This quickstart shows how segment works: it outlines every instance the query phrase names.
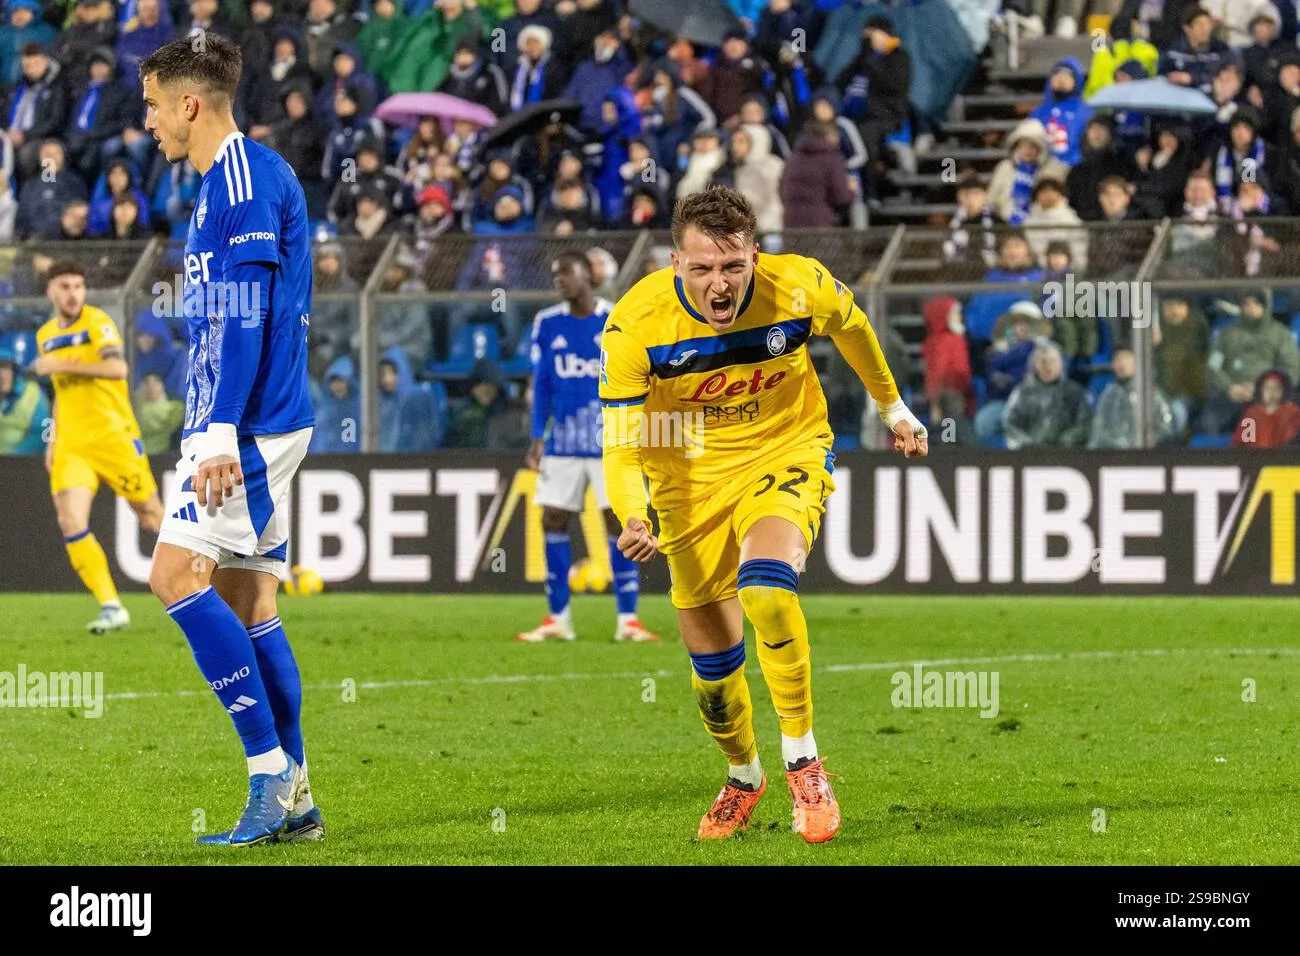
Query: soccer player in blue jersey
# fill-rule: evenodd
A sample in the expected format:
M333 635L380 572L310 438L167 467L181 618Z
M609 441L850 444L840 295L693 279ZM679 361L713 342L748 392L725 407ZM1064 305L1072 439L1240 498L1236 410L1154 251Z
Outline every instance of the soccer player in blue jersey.
M539 627L516 636L519 642L576 639L569 607L569 571L572 559L568 527L573 514L581 512L589 485L605 515L617 611L614 641L640 642L660 639L639 622L636 612L639 589L639 571L635 562L625 557L615 545L620 528L605 496L600 435L601 419L598 384L601 332L613 304L595 296L589 259L579 253L563 253L552 264L554 287L564 302L537 312L532 333L533 392L532 439L525 464L539 473L534 499L542 509L549 612Z
M312 285L307 211L303 191L290 167L274 151L242 136L230 111L243 66L239 47L214 33L168 42L140 64L147 127L170 163L188 159L203 177L185 244L183 299L189 332L187 395L177 493L167 502L149 584L186 636L202 674L233 721L247 757L250 791L244 812L231 831L199 837L200 844L242 845L324 837L323 823L310 795L300 722L301 686L298 668L276 611L276 595L286 557L289 528L287 492L307 449L315 416L309 399L306 348Z

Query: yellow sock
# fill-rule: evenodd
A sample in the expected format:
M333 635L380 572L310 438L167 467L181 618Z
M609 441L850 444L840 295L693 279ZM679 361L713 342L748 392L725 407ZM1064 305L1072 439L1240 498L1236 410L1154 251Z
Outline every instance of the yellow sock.
M692 654L692 686L705 728L733 766L752 764L758 758L752 719L752 703L744 671L744 641L727 650L709 654Z
M759 662L785 737L800 738L811 732L813 715L809 650L807 627L796 592L784 586L748 585L739 588L739 598L746 615L755 628Z
M65 538L65 546L72 566L86 587L102 605L120 603L117 591L113 582L105 553L94 535L88 530L69 538Z

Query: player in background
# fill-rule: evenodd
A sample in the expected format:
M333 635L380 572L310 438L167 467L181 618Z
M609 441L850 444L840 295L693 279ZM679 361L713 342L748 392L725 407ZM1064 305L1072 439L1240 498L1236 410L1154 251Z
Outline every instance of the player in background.
M47 294L55 313L37 332L38 357L31 367L33 373L52 378L54 393L54 432L47 443L45 458L57 518L71 564L85 586L100 603L100 615L86 626L91 633L100 634L129 627L130 617L119 598L104 551L89 528L92 503L101 480L131 505L143 529L156 535L162 522L162 507L129 398L127 382L129 372L119 331L107 313L86 303L85 271L75 263L59 262L46 271Z
M189 329L189 362L178 493L167 505L149 583L189 642L199 668L232 720L244 747L250 783L248 802L233 830L199 837L199 843L234 845L324 837L322 818L310 795L300 719L301 686L298 668L277 612L276 597L286 558L289 522L287 493L309 443L315 418L308 392L307 349L312 263L304 193L292 170L278 154L240 134L230 111L243 64L238 45L209 33L165 44L140 64L147 125L169 163L187 160L203 175L184 250L184 300Z
M899 450L909 456L928 454L926 430L904 405L867 318L847 289L813 258L759 253L754 210L742 193L716 186L680 200L674 212L672 266L645 277L620 300L605 324L600 385L604 419L606 491L623 527L617 546L632 560L647 562L661 549L668 559L680 630L692 662L692 684L704 725L729 761L728 780L700 825L699 838L722 838L745 828L767 784L755 742L750 694L744 673L743 617L755 627L758 660L780 720L782 758L793 803L793 827L808 843L830 840L840 826L840 811L814 738L808 631L797 594L799 575L818 532L827 496L833 491L833 438L824 397L806 345L811 335L829 335L875 400ZM664 417L684 424L681 442L644 441L647 426L662 438ZM646 480L660 524L658 533L649 525Z
M575 640L569 604L569 572L572 560L569 526L572 516L582 511L588 487L592 488L609 530L610 558L618 613L614 641L644 642L660 639L639 622L636 612L639 593L639 568L615 547L620 527L606 500L601 460L600 411L597 383L602 328L612 304L594 295L592 269L585 255L564 252L552 264L554 286L564 303L537 312L532 333L533 390L532 439L524 464L539 472L534 499L542 509L549 612L538 628L518 635L516 641L539 642L548 639Z

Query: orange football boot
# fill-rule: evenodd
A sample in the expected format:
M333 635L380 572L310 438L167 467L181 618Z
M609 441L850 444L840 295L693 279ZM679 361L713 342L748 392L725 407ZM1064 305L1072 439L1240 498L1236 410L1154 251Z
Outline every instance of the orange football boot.
M820 843L828 841L837 834L841 821L841 813L820 757L786 773L794 805L792 814L794 830L810 843Z
M756 805L766 789L766 776L755 791L747 790L728 779L709 811L702 819L698 831L698 839L724 839L739 831L745 830Z

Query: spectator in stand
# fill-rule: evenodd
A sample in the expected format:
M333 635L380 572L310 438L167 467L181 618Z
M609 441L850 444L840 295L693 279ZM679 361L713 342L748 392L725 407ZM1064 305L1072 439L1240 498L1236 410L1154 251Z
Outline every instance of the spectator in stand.
M1067 166L1073 166L1082 159L1081 147L1086 126L1093 112L1083 101L1083 86L1084 72L1080 64L1071 56L1054 64L1045 83L1044 100L1030 115L1044 125L1049 154Z
M323 204L323 184L320 177L324 155L322 143L326 136L326 130L311 116L307 89L293 86L284 95L284 118L272 125L267 136L267 144L281 155L298 176L308 199L309 214L315 217L321 215L320 208Z
M183 397L185 393L187 366L187 356L185 348L174 340L173 327L167 319L156 314L148 307L136 313L133 325L136 347L135 357L132 363L133 388L139 388L145 375L153 374L158 376L166 392L172 396Z
M836 85L846 93L841 107L846 115L857 120L867 155L867 162L864 168L864 186L869 200L879 198L879 183L885 172L885 144L888 136L902 129L910 114L908 95L912 73L911 57L895 33L892 21L885 15L870 17L863 29L864 41L857 59L841 74Z
M85 183L77 173L66 168L64 146L56 140L49 140L41 144L38 158L40 169L49 175L32 176L24 182L20 192L14 234L20 239L56 239L60 231L60 221L65 205L74 200L84 200L87 195Z
M0 82L7 87L19 83L22 78L21 58L24 47L30 44L49 50L58 34L52 25L41 18L42 7L38 0L10 0L4 6L5 25L0 28Z
M1041 311L1033 302L1023 301L1012 306L1009 322L1002 327L1007 331L992 343L985 355L981 355L981 367L987 369L985 403L976 413L974 424L977 437L985 445L994 445L1003 434L1006 405L1011 394L1026 377L1032 358L1040 344L1047 344L1047 335L1034 336L1035 327L1041 334L1046 324Z
M379 303L377 311L378 348L382 355L390 355L395 348L414 366L423 367L431 356L433 345L432 330L428 308L425 303L417 301ZM426 286L416 273L421 264L412 250L402 248L382 275L377 291L381 294L413 294L426 292ZM362 348L359 328L351 341L351 350L355 355Z
M1084 222L1103 220L1104 215L1099 196L1100 186L1104 180L1117 177L1123 182L1136 179L1137 171L1132 159L1120 152L1114 138L1114 120L1110 115L1098 114L1089 119L1085 128L1080 160L1070 170L1066 181L1069 204Z
M778 233L783 229L784 211L780 196L780 187L785 165L782 160L772 154L771 136L765 126L745 124L735 129L730 136L727 162L713 175L712 185L729 185L740 191L753 205L757 218L758 234Z
M1037 262L1045 262L1049 245L1055 241L1066 242L1070 248L1070 258L1073 270L1080 274L1086 273L1088 266L1087 258L1088 236L1077 213L1071 208L1066 198L1066 188L1063 181L1043 178L1035 185L1030 212L1024 223L1031 250Z
M552 33L544 27L534 25L523 28L518 39L519 56L512 75L509 97L510 110L517 111L530 104L560 97L564 89L565 79L562 65L551 57Z
M340 237L358 237L369 240L391 235L399 231L400 227L391 203L391 198L378 186L371 184L363 187L355 196L352 216L342 223L340 229Z
M335 188L329 202L328 212L330 221L339 225L356 215L357 200L362 193L368 190L382 197L382 205L386 207L391 218L398 218L405 210L405 186L394 168L383 166L383 141L377 138L367 138L358 143L355 156L356 164L353 176L342 179Z
M436 239L445 234L453 234L459 231L458 219L446 190L438 185L431 184L425 187L417 196L418 210L408 225L414 251L418 258L420 271L425 267L434 248Z
M1046 129L1039 120L1031 118L1018 123L1007 138L1008 157L995 167L988 189L988 201L991 209L1003 221L1013 225L1021 225L1029 214L1034 188L1040 179L1064 180L1068 174L1068 169L1048 153Z
M718 130L711 128L701 128L696 131L691 142L691 153L677 188L677 199L705 190L712 181L713 176L726 160L726 153L722 146L722 138Z
M1062 357L1054 344L1041 344L1035 349L1032 359L1032 372L1014 390L1007 401L1003 417L1007 448L1013 450L1032 447L1083 447L1089 439L1091 412L1085 390L1076 382L1064 376Z
M98 47L113 47L117 36L116 5L110 0L78 0L74 9L71 24L64 29L55 41L52 53L62 65L69 86L74 89L82 87L87 83L90 53Z
M943 245L943 256L945 263L951 266L959 265L976 269L980 275L996 266L997 260L997 228L1005 223L989 207L987 189L978 172L972 168L968 168L958 176L957 191L957 209L949 225L950 233Z
M1261 172L1259 179L1243 181L1238 188L1238 196L1234 201L1219 236L1218 253L1219 274L1224 277L1273 277L1286 273L1286 266L1279 241L1270 235L1264 225L1271 213L1271 201L1268 192L1268 181Z
M1115 350L1113 357L1114 381L1107 385L1098 399L1093 419L1088 447L1094 449L1130 449L1142 447L1136 428L1134 408L1137 398L1133 377L1136 369L1135 357L1131 349L1121 347ZM1162 390L1157 385L1153 392L1151 411L1155 444L1160 445L1173 441L1178 435L1170 402Z
M1198 89L1207 95L1211 95L1214 77L1223 63L1237 59L1230 47L1213 36L1214 24L1212 16L1198 5L1185 9L1181 21L1183 34L1168 47L1162 49L1157 72L1173 83Z
M628 157L620 169L620 175L624 185L623 197L625 210L635 193L647 191L654 196L656 207L661 210L669 205L670 189L670 174L656 165L649 139L645 136L637 136L628 142Z
M399 452L425 452L435 450L441 443L440 425L431 395L418 385L411 370L411 364L402 349L394 347L385 351L379 365L378 383L379 451L388 453Z
M1037 298L1040 290L1031 286L1043 283L1044 271L1036 265L1030 246L1024 235L1018 232L1008 232L1002 236L999 261L995 268L989 270L983 278L986 283L1025 283L1025 290L983 292L972 297L965 310L965 322L972 349L973 366L978 374L982 369L981 359L985 348L990 344L994 327L999 317L1010 310L1015 303Z
M751 52L746 30L737 27L726 34L714 66L697 88L715 115L725 121L739 122L737 116L742 102L747 95L763 93L766 65Z
M1295 45L1287 43L1280 35L1281 19L1276 6L1271 3L1266 3L1253 13L1249 27L1252 42L1242 53L1246 84L1251 101L1255 106L1263 106L1265 91L1270 87L1278 73L1284 55L1295 50Z
M624 81L634 66L623 51L616 26L612 24L602 29L594 39L591 55L577 64L563 92L565 98L580 101L584 106L578 121L578 128L590 136L598 136L604 130L605 122L602 117L602 104L610 93L624 85Z
M601 104L600 151L600 169L594 181L599 197L596 223L603 219L613 222L622 217L624 183L621 173L622 165L628 161L631 140L640 134L641 117L632 92L621 86L608 91Z
M120 240L139 241L149 239L152 233L142 219L144 208L136 196L129 193L115 198L112 205L110 228L107 237Z
M488 358L481 358L476 362L469 379L471 401L455 415L450 430L448 448L479 448L498 450L527 447L530 431L529 413L526 404L511 399L506 392L504 375L498 363Z
M1216 114L1197 118L1193 124L1193 138L1197 157L1212 159L1218 148L1228 139L1229 128L1238 110L1249 107L1244 86L1244 74L1240 65L1231 59L1221 64L1214 76L1210 95L1217 108Z
M531 216L535 207L533 193L526 179L515 172L512 156L507 149L496 149L486 155L486 173L474 191L470 213L471 221L486 221L492 219L496 193L507 186L514 186L518 191L523 215Z
M345 354L359 321L356 311L356 298L361 286L349 273L345 248L342 243L332 240L320 243L314 257L313 280L313 296L309 343L312 363L318 366L326 365L338 356Z
M0 346L0 455L37 455L44 450L45 423L51 416L50 406L39 384L23 375L13 351L6 346Z
M1234 447L1271 448L1294 443L1300 435L1300 407L1291 399L1291 380L1282 371L1270 371L1262 374L1256 382L1255 402L1245 409L1234 433L1232 443ZM0 380L0 392L4 383Z
M832 228L841 224L841 218L854 199L853 187L839 147L838 128L814 121L807 121L798 137L794 154L786 165L781 178L780 196L784 211L784 227L788 229L809 228Z
M499 27L502 32L502 42L491 44L495 61L509 76L513 76L516 67L519 37L524 28L535 25L548 30L553 37L559 28L559 20L552 9L543 9L542 0L515 0L515 14L501 21Z
M444 149L447 139L437 118L425 116L421 118L402 148L396 162L397 170L410 192L417 193L433 179L433 164L436 158Z
M102 150L109 140L121 134L137 113L138 102L127 98L136 94L118 81L115 56L109 47L98 47L90 55L87 85L76 92L72 101L71 120L65 136L70 164L88 181L95 179L100 171Z
M468 34L461 37L457 44L447 76L440 87L440 91L484 106L497 116L504 116L508 111L509 91L505 74L496 64L489 61L480 49L478 37Z
M1185 124L1161 128L1155 138L1155 146L1143 146L1135 153L1138 175L1135 202L1146 219L1161 219L1167 217L1177 218L1184 215L1186 198L1185 193L1189 178L1197 164L1197 157L1191 143L1191 131ZM1210 181L1211 199L1213 198L1213 183Z
M122 83L138 94L140 83L138 68L140 63L173 37L175 30L169 5L161 0L135 0L134 6L135 12L122 26L117 39L115 49ZM254 0L259 4L265 4L265 0Z
M1013 304L1008 312L1001 316L995 324L992 334L993 349L1001 350L1004 345L1027 339L1044 340L1052 338L1054 331L1053 322L1046 317L1041 307L1032 301L1026 300Z
M1165 50L1181 37L1182 24L1188 11L1200 8L1199 0L1165 0L1161 3L1153 3L1149 0L1125 0L1112 20L1110 30L1116 40L1130 40L1145 38L1158 49Z
M1199 413L1206 395L1206 371L1210 339L1210 328L1203 311L1183 294L1172 292L1162 296L1160 303L1160 319L1152 334L1152 341L1155 346L1155 367L1157 383L1170 400L1176 435L1186 435L1188 425Z
M1289 131L1280 148L1273 151L1276 161L1275 173L1273 177L1274 188L1278 192L1282 207L1290 214L1300 214L1300 107L1289 120Z
M185 420L185 403L183 399L167 392L161 376L154 372L144 373L133 397L133 403L140 429L145 455L160 455L170 450L179 448L179 434Z
M1262 98L1263 117L1261 132L1271 143L1284 144L1290 139L1291 120L1300 105L1300 51L1292 50L1279 57L1280 64L1269 85L1265 86Z
M348 88L336 92L334 100L334 110L335 118L327 136L322 168L322 177L327 187L332 189L341 178L349 160L355 160L359 143L383 136L383 127L379 120L359 110L357 99Z
M60 220L60 232L52 238L57 241L65 242L82 241L89 238L88 226L89 214L89 205L85 199L74 199L67 202L62 209Z
M1123 110L1114 112L1114 137L1121 152L1132 159L1138 149L1148 144L1148 116L1144 111ZM1143 63L1135 59L1130 59L1116 66L1113 82L1120 83L1149 78L1150 74Z
M15 152L20 179L27 179L40 169L39 156L45 142L60 137L67 124L71 102L70 91L61 65L40 45L33 43L22 48L21 63L22 79L5 103L7 121L6 136Z
M662 169L677 174L683 173L691 148L692 137L698 129L711 129L717 127L717 117L694 89L682 85L680 67L673 61L665 59L657 62L653 68L650 102L643 110L642 128L654 137L657 162Z
M491 206L491 218L474 220L472 230L475 235L505 235L528 234L536 232L533 218L524 212L524 195L519 187L512 184L498 189L493 196Z
M539 206L539 227L541 231L563 236L590 231L601 223L600 206L599 200L592 188L578 179L559 179Z
M285 118L285 97L290 90L301 90L311 102L314 76L304 60L298 38L290 32L284 31L274 37L267 66L261 71L248 75L238 91L242 98L242 109L249 136L260 141L270 135L270 128ZM329 117L333 118L332 104Z
M669 211L665 204L663 193L652 184L641 183L634 187L625 201L625 219L616 226L621 229L667 229L669 225Z
M308 0L305 22L302 29L303 41L303 59L313 74L315 83L325 83L331 77L334 52L340 44L346 44L355 40L360 30L360 23L341 10L335 0Z
M189 16L180 20L179 33L185 36L194 37L204 33L213 33L233 40L237 38L237 28L229 17L221 10L219 0L189 0L188 5Z
M332 60L332 74L320 87L313 100L313 111L321 122L331 124L335 117L335 103L337 95L345 90L356 103L359 113L368 114L373 112L379 101L379 89L375 78L359 66L359 53L354 45L342 42L335 50Z
M329 366L325 374L326 389L316 404L316 420L309 446L309 453L357 453L361 450L360 439L361 408L354 360L348 355L339 355Z
M130 164L123 160L116 160L110 164L97 182L90 201L89 229L92 234L99 235L110 231L113 218L113 206L118 197L129 195L136 199L142 223L148 226L147 200L141 190L140 185Z
M245 66L245 80L250 79L249 74L262 74L271 62L275 38L286 30L287 23L279 17L274 0L248 0L248 21L239 27L239 42Z
M954 393L960 398L959 407L968 411L971 394L972 376L960 301L949 296L928 299L923 306L926 335L921 347L924 370L925 392L931 408L931 420L935 420L935 410L945 406L945 394Z
M596 37L605 30L618 30L619 16L614 4L608 0L576 0L576 2L559 2L555 7L560 27L556 33L555 51L557 58L561 63L566 76L570 74L580 61L589 55Z
M1185 195L1181 219L1172 229L1170 239L1171 257L1187 270L1189 275L1210 276L1217 273L1219 266L1219 251L1216 241L1218 234L1218 205L1215 198L1214 184L1207 173L1195 172L1186 180Z
M1237 186L1242 180L1252 180L1263 174L1271 157L1259 132L1259 116L1253 109L1245 108L1235 114L1229 126L1228 141L1217 151L1214 161L1214 173L1218 212L1222 215L1230 214L1236 196Z
M394 0L376 0L371 6L371 14L357 35L355 41L365 66L386 88L392 86L392 79L400 63L402 51L414 29L413 23Z
M1274 23L1280 25L1280 17L1274 4L1268 0L1201 0L1200 5L1212 16L1217 31L1233 50L1242 50L1254 43L1252 24L1259 17L1270 17Z
M868 158L864 144L856 124L840 114L840 96L834 88L822 88L813 96L810 106L811 119L838 128L840 147L848 171L859 179L857 192L862 193L861 175ZM778 141L774 138L774 151L779 152L783 160L788 160L790 153L788 145L782 153L777 146Z
M730 118L727 128L733 128L737 125L758 125L766 128L772 139L772 153L783 160L787 160L791 154L790 146L777 123L772 122L769 115L770 111L766 97L762 94L748 94L742 101L739 111L734 118Z
M1114 176L1103 180L1099 185L1097 199L1103 214L1098 222L1114 226L1124 225L1125 228L1091 230L1089 234L1089 273L1100 279L1114 279L1134 276L1143 259L1152 239L1151 229L1127 227L1128 223L1136 223L1144 218L1141 213L1132 203L1133 186L1120 177Z
M1215 341L1207 363L1207 382L1210 394L1201 418L1202 430L1210 434L1223 434L1232 427L1254 395L1256 381L1267 371L1281 371L1293 382L1300 376L1300 351L1290 331L1273 317L1269 293L1253 291L1243 294L1239 320L1223 330Z

